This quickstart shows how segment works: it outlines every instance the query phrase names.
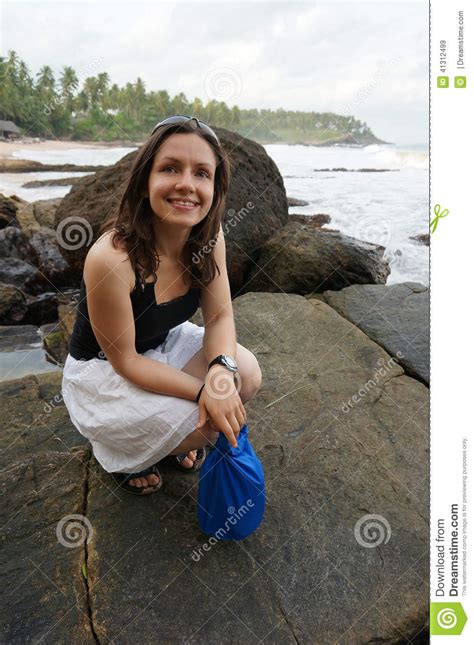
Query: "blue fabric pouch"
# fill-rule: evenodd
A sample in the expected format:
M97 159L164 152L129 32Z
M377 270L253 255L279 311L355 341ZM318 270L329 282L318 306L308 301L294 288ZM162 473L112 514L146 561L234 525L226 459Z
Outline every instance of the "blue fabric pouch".
M220 540L242 540L257 529L263 518L265 507L265 485L263 468L248 438L248 427L246 423L241 429L237 441L237 447L233 448L223 433L220 433L214 448L199 469L199 484L197 513L199 525L203 532Z

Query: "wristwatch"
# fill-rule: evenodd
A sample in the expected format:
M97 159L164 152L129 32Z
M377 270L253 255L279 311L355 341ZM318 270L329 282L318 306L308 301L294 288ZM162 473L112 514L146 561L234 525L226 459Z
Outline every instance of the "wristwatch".
M228 355L223 354L218 356L211 361L208 366L208 371L213 365L217 364L221 364L229 370L234 373L238 371L237 363L232 357Z

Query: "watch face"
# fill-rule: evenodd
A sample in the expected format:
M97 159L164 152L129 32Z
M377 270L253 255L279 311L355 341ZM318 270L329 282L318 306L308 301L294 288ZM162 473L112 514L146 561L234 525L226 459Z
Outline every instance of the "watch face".
M232 369L237 369L237 365L233 358L227 355L224 355L224 360L228 366Z

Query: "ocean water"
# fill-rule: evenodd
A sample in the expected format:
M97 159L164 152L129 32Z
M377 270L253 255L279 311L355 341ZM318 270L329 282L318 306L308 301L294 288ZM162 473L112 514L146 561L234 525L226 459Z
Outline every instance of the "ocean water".
M390 264L391 272L386 284L414 281L429 285L429 248L409 238L429 231L429 159L428 148L424 146L373 145L362 148L321 148L297 145L293 146L273 144L264 146L268 153L276 163L283 177L287 195L309 202L307 206L290 207L290 213L312 214L325 213L332 218L326 228L334 228L352 237L384 246L386 250L384 256ZM396 172L314 172L314 169L338 168L357 169L365 168L390 169Z
M269 144L264 146L282 174L288 196L308 201L307 207L291 207L289 212L307 214L324 213L332 217L328 228L335 228L350 236L384 246L386 256L392 271L386 283L391 284L409 280L429 284L429 248L409 238L429 231L428 148L423 146L373 145L363 148L320 148L298 145ZM113 147L71 148L66 150L40 151L32 147L18 152L15 157L50 163L65 163L106 165L114 163L136 148ZM71 176L81 176L88 173L0 173L0 192L8 195L15 194L29 201L63 196L69 192L69 186L44 187L29 189L22 186L26 181ZM318 169L347 168L347 169L384 168L396 171L377 173L345 172L314 172Z

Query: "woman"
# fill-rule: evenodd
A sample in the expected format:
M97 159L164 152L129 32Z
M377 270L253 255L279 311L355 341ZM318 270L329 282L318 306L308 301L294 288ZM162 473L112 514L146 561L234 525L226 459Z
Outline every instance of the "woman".
M214 131L196 118L177 115L159 122L137 155L116 215L107 220L100 229L101 236L89 250L85 261L78 312L63 373L62 394L71 418L78 431L90 440L97 461L124 489L135 494L151 494L163 484L156 464L167 455L180 470L196 471L206 457L205 446L214 443L222 431L233 446L246 419L244 403L256 394L261 384L261 372L255 356L236 341L222 225L226 195L229 185L229 163ZM204 328L188 321L201 305Z

